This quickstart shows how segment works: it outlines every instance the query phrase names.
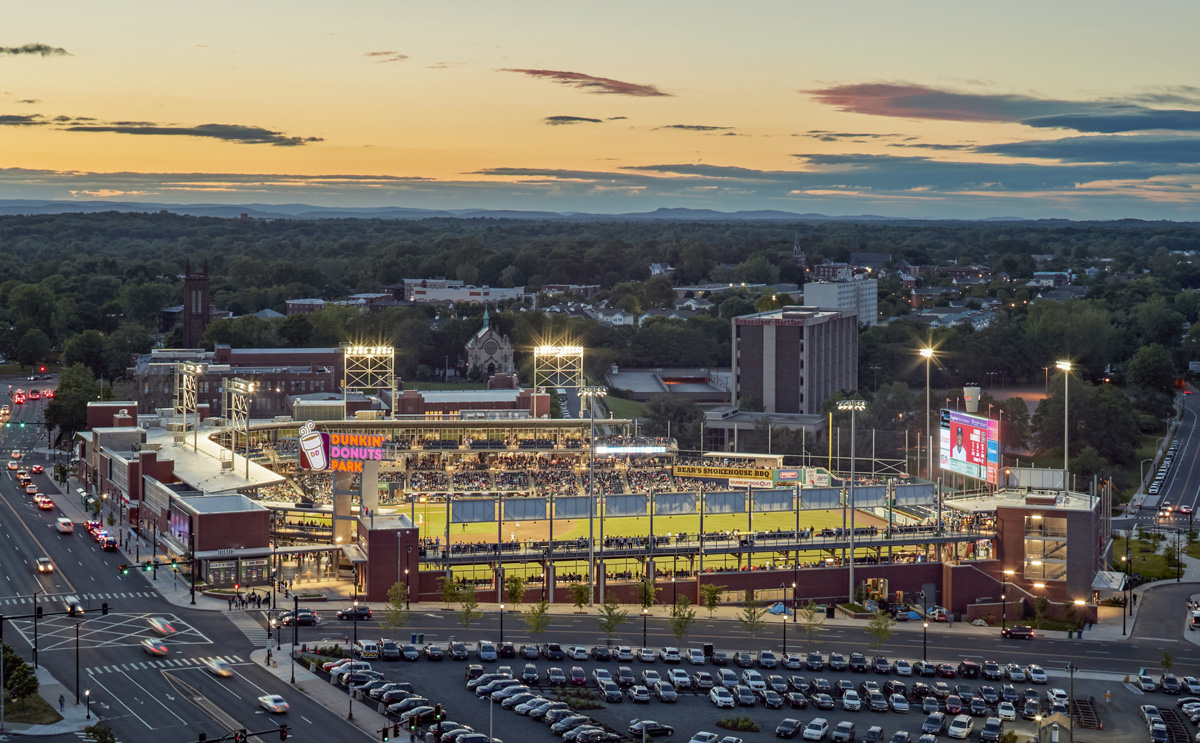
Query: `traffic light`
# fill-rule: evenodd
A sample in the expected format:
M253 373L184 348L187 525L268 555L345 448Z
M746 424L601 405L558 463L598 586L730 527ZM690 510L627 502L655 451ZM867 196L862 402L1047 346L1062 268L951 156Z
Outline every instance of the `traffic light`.
M39 605L35 607L35 617L40 619L43 615L43 607Z
M247 739L247 734L245 728L234 733L233 739L235 743L244 743Z
M410 717L408 721L409 731L414 733L417 729L417 725L418 725L416 717Z
M392 728L392 736L398 739L400 735L401 730L401 726L399 722L394 722Z
M389 739L389 727L385 726L380 731L381 735L381 739L382 743L388 743Z
M151 564L148 560L143 563L143 570L148 573L151 569Z
M285 742L288 734L287 730L287 725L280 725L280 740Z
M171 567L173 570L177 568L177 560L173 558L171 561Z
M444 718L443 712L440 704L436 704L434 708L433 719L436 722L441 722Z
M102 615L107 615L109 610L109 607L106 601L102 604Z
M119 567L119 573L122 575L127 575L129 570L128 564L121 564Z
M46 367L44 366L40 366L39 368L39 372L43 373L46 371Z

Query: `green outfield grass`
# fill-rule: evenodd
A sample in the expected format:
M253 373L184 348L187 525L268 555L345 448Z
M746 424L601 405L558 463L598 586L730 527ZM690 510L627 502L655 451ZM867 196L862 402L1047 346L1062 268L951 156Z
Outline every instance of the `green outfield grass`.
M645 403L616 397L611 395L604 398L605 403L614 418L623 419L630 419L643 417L647 415L648 407Z

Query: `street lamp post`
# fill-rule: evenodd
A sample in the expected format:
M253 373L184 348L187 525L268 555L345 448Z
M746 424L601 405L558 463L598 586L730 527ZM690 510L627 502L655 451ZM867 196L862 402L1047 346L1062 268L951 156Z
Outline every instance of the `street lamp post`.
M929 624L926 617L923 621L923 662L927 662L927 631Z
M1074 674L1079 668L1072 663L1068 661L1066 668L1070 673L1070 704L1071 708L1070 720L1069 737L1070 743L1074 743L1074 720L1073 707L1075 703L1074 690Z
M783 615L782 630L782 653L785 657L787 654L786 636L787 618L786 613Z
M90 719L90 690L85 690L86 710L86 719Z
M647 623L648 609L644 607L642 611L643 621L643 648L647 647Z
M850 515L849 534L849 583L848 599L852 604L855 600L854 564L855 560L855 514L854 491L856 456L856 436L855 421L856 413L865 410L867 401L860 399L839 400L837 406L840 411L849 411L851 415L851 458L850 475L847 498Z
M792 606L793 610L792 615L792 621L797 623L798 611L798 603L797 582L795 578L796 569L794 564L792 589L793 595Z
M928 465L927 476L930 481L933 478L931 445L932 435L930 429L930 413L931 399L930 376L930 365L933 354L933 348L929 346L920 349L919 354L925 359L926 373L926 390L925 423L924 434L926 438L927 450L927 459ZM918 463L918 473L919 471L919 461Z
M588 412L590 424L589 480L588 484L589 516L589 536L588 540L589 558L589 565L587 577L589 584L589 606L594 606L595 586L599 582L600 597L603 602L604 581L602 574L597 582L596 576L598 572L596 566L594 529L595 515L595 477L594 472L595 450L595 438L594 409L595 399L605 397L607 393L607 388L596 386L585 386L580 389L580 398L588 400Z
M358 612L359 601L356 598L353 604L353 624L354 644L357 645L357 634Z
M499 642L503 645L504 605L502 602L499 606Z
M1064 491L1069 489L1068 471L1069 445L1069 377L1073 364L1069 361L1056 361L1056 368L1064 372L1064 448L1063 459L1064 465L1063 469L1064 473Z
M411 608L411 587L409 575L409 568L405 567L405 571L406 595L405 593L406 603L406 610Z
M1002 633L1006 626L1006 611L1007 607L1006 598L1006 593L1007 583L1012 576L1015 576L1015 570L1004 570L1003 573L1005 577L1002 589Z
M294 605L294 609L292 617L293 635L293 642L290 651L293 663L291 665L291 684L295 685L295 674L296 660L295 645L298 644L298 622L296 621L299 611L299 599L298 594L293 593Z

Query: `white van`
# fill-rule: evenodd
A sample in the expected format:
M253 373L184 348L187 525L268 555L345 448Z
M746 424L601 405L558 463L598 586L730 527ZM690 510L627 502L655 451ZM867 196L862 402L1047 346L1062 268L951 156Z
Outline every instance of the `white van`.
M74 523L68 518L63 517L56 519L56 527L60 534L73 534L74 530Z
M379 657L379 650L376 642L369 640L361 640L355 649L359 657L365 659L374 659Z

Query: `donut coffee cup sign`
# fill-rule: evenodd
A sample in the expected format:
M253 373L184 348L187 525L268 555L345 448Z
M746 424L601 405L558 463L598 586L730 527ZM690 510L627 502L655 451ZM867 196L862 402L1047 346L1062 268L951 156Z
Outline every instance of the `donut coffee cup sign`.
M384 436L379 435L317 432L313 421L308 421L299 430L300 458L300 468L313 471L335 471L361 473L363 462L382 460Z

